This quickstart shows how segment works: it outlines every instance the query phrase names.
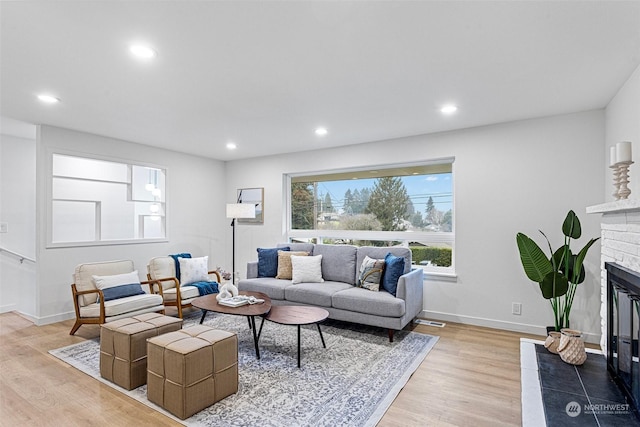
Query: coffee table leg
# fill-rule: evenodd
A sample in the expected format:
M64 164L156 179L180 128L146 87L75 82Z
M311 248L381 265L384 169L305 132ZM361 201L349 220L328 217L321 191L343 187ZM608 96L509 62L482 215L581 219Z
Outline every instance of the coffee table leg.
M298 359L298 368L302 367L301 366L301 326L299 325L297 325L297 341Z
M200 324L202 324L204 320L207 313L207 310L202 309L202 316L200 322Z
M320 324L318 323L316 323L321 339L322 343L324 348L326 348L325 342L321 331Z
M248 316L249 320L249 323L252 328L253 335L255 348L256 356L258 360L260 359L260 355L258 343L258 337L256 331L255 320L254 316Z
M261 319L261 323L258 333L258 340L260 339L265 319L265 317L261 316L262 320Z

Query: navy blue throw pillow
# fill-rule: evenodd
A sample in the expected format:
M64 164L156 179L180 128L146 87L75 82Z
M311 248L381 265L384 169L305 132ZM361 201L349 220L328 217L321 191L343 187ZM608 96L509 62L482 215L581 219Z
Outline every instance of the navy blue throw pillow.
M403 275L405 263L405 257L397 257L390 253L385 256L385 268L381 287L394 296L396 295L398 279Z
M291 247L284 247L280 248L257 248L258 256L258 277L274 277L277 275L278 261L278 251L289 251Z
M124 284L126 285L115 286L103 289L104 300L107 301L137 295L141 295L145 293L140 284Z

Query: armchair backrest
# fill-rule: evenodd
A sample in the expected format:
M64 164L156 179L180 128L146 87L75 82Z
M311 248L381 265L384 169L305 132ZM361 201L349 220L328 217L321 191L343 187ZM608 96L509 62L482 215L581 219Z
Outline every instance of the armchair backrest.
M149 279L154 280L165 278L171 278L176 276L175 267L175 262L173 258L169 256L159 256L151 259L147 266L147 271ZM164 281L162 284L163 289L166 289L175 287L175 282L171 281Z
M106 276L134 272L134 263L130 260L119 260L113 261L90 263L81 264L75 267L75 271L73 276L74 282L78 291L92 290L96 288L92 276ZM97 293L93 294L79 295L79 305L85 306L96 302L98 297Z

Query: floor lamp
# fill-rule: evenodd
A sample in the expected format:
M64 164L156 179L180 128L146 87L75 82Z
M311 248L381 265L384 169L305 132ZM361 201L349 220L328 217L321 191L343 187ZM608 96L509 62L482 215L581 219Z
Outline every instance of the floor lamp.
M242 218L255 218L255 205L252 203L236 203L232 204L226 204L226 217L232 220L231 225L233 229L232 248L232 281L235 285L236 276L235 263L235 228L236 220Z

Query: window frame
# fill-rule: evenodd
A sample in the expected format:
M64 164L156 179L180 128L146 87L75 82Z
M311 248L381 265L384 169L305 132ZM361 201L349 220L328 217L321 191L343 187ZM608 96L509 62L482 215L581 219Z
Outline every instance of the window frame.
M155 164L108 156L61 149L47 149L45 198L46 196L46 248L64 248L140 244L169 242L168 233L168 217L167 213L168 201L167 183L168 172L165 166ZM157 202L161 205L161 227L164 237L145 238L115 239L102 240L99 232L96 229L96 240L78 241L53 241L54 232L53 228L54 220L53 205L55 201L72 201L100 205L100 200L57 199L53 197L53 181L60 175L54 175L54 159L55 155L98 161L114 163L125 165L129 168L134 166L161 170L164 174L164 201ZM89 178L78 178L73 177L69 179L76 179L81 181L116 182L108 180L97 180ZM144 202L140 200L132 200L132 188L127 191L129 195L128 201L134 202ZM102 220L100 216L100 210L96 210L96 227L98 227L98 220ZM141 218L133 216L131 222L140 221ZM132 185L130 181L122 185Z
M457 276L455 266L456 255L455 220L456 216L455 199L455 156L430 160L394 164L374 165L363 167L336 169L320 171L287 173L283 174L283 186L284 190L283 207L284 216L283 223L284 236L287 241L293 241L297 239L308 240L315 239L320 243L324 238L335 239L343 239L400 241L402 246L409 247L410 241L418 241L430 243L445 243L451 246L452 251L451 266L443 267L423 266L414 264L413 268L423 268L425 280L455 280ZM292 229L292 219L291 196L292 179L309 176L318 176L374 170L382 171L404 167L429 166L441 165L442 164L451 164L452 209L452 232L380 231L303 229Z

